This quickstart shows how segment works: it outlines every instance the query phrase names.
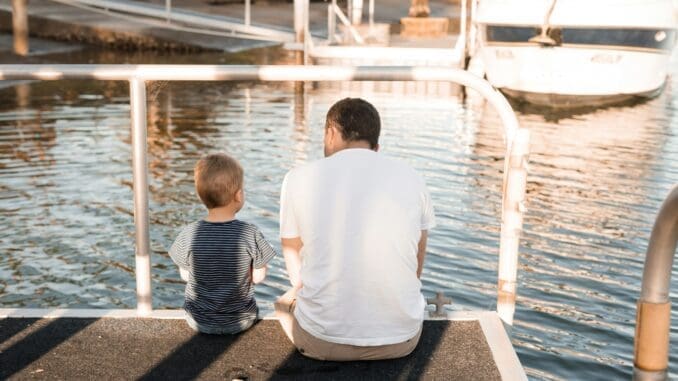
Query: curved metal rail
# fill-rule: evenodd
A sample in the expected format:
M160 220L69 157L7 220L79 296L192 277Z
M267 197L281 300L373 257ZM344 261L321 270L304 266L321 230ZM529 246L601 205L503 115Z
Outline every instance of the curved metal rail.
M651 235L647 251L643 275L641 293L638 303L634 349L634 380L665 380L667 376L669 349L670 319L671 307L669 295L670 281L674 258L678 242L678 185L669 194L659 210Z
M371 66L352 67L338 66L300 66L288 65L280 66L192 65L0 65L0 80L19 79L54 80L72 79L125 80L130 82L130 96L132 139L136 244L137 310L139 315L149 315L152 310L150 275L150 240L149 233L146 128L146 92L145 81L364 81L446 81L463 85L477 91L489 102L498 113L504 127L505 154L503 183L501 229L499 257L497 312L504 322L512 325L515 308L519 240L522 229L529 143L529 130L519 128L517 119L506 98L486 81L464 70L443 67Z

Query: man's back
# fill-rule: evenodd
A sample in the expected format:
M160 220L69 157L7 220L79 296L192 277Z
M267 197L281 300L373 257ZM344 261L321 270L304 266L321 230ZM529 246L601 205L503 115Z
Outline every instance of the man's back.
M423 179L409 166L368 149L344 149L327 158L296 169L289 173L283 185L281 212L281 236L285 238L300 237L303 243L301 279L304 287L298 293L295 315L301 327L317 337L333 343L369 346L399 343L414 337L421 326L425 302L420 292L421 284L417 276L417 247L422 231L433 227L434 221L430 200Z

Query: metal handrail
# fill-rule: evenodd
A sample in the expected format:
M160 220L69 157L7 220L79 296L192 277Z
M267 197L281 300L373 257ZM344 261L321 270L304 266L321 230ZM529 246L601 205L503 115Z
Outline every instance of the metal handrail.
M349 31L354 39L359 45L363 45L365 41L357 30L351 23L347 16L343 12L339 6L337 5L336 0L332 0L331 4L328 5L328 41L332 42L334 38L336 26L336 16Z
M137 313L142 316L148 315L152 309L150 278L150 246L148 204L148 178L146 136L146 92L145 81L371 81L443 81L460 84L476 91L496 110L504 127L505 155L505 169L503 180L501 236L500 240L498 282L498 314L508 324L512 324L515 307L515 299L518 256L518 242L522 228L522 205L525 195L529 131L519 127L517 119L507 99L486 81L464 70L444 67L330 66L297 66L291 65L269 66L193 65L0 65L0 80L21 79L52 80L74 79L125 80L130 81L130 97L133 163L135 234L136 245Z
M203 14L184 9L177 11L172 9L170 3L160 6L155 4L141 3L133 1L107 0L50 0L58 3L75 6L83 6L104 9L108 11L147 17L153 19L162 19L166 23L178 22L187 25L213 29L217 31L230 31L245 36L258 36L271 41L290 42L295 38L292 33L270 27L260 27L249 24L250 11L247 6L245 10L244 23L228 17Z
M634 380L662 380L667 378L671 307L669 295L670 282L674 259L678 242L678 185L668 195L661 207L656 218L648 246L643 274L641 292L638 303L634 350Z

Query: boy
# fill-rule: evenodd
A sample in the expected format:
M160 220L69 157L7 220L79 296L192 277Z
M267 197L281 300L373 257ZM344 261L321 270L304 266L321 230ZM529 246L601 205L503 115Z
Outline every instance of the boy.
M197 193L208 210L207 218L192 223L183 228L170 250L169 255L179 267L182 277L186 282L184 309L188 325L196 331L209 334L234 334L248 329L256 322L258 309L254 297L253 283L259 283L264 280L268 262L275 256L275 252L256 226L236 219L235 215L243 206L245 199L243 188L243 169L236 160L224 154L211 154L200 159L195 167L194 180Z

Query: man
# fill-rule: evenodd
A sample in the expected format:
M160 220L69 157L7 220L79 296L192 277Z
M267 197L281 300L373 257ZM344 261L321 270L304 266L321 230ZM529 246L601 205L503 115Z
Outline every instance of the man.
M407 165L377 153L379 148L380 120L377 110L368 102L355 98L346 98L333 105L327 113L324 140L325 158L294 169L285 176L281 192L280 227L283 253L292 288L275 303L276 313L286 334L302 354L312 358L337 361L386 359L406 356L416 347L421 333L425 304L421 291L420 277L426 250L427 231L435 225L431 200L422 177Z

